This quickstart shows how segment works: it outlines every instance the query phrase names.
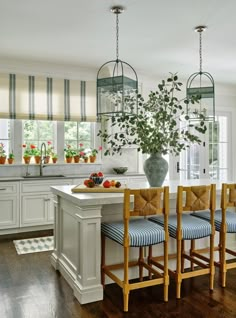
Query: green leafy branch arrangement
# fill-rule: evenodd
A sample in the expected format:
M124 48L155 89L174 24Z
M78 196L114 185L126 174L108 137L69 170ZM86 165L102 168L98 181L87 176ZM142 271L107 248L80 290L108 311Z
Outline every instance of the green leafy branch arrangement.
M127 146L136 145L138 150L145 154L160 153L164 155L169 153L177 155L183 150L187 149L191 143L202 143L199 137L199 133L204 135L207 129L206 124L206 119L204 114L197 111L193 111L194 116L199 119L196 121L190 121L189 115L185 110L189 108L189 104L194 104L199 102L199 96L194 96L190 99L185 98L180 100L175 95L181 91L182 83L178 81L178 76L174 73L166 80L162 80L158 86L156 91L151 91L146 102L140 93L138 96L138 110L137 114L129 114L125 113L119 114L114 114L111 118L111 126L115 128L113 133L108 133L107 129L103 129L99 130L98 135L107 146L104 155L122 154L122 148ZM132 95L126 97L126 105L130 104L132 109L134 103L134 99ZM185 124L180 127L181 120Z

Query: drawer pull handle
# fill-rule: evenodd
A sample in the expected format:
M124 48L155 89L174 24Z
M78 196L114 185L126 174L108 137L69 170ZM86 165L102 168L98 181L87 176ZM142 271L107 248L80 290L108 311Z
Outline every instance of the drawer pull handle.
M0 190L7 190L7 188L0 188Z

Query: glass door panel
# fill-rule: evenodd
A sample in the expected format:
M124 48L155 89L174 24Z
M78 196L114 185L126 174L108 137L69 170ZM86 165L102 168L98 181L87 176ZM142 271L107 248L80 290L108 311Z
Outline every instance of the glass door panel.
M201 145L195 144L190 144L189 148L181 153L177 165L177 172L179 176L180 180L187 179L194 179L209 178L214 180L218 179L223 180L227 180L228 178L229 164L230 166L229 159L229 115L219 115L215 117L215 122L208 122L208 129L205 135L200 137L202 141Z

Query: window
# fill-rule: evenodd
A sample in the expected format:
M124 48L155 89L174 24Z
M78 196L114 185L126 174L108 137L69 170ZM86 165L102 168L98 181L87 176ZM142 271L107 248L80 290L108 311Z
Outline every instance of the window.
M87 149L94 148L94 124L89 122L65 122L64 127L64 131L65 145L68 145L67 144L71 145L72 149L80 149L79 144L83 144L83 148Z
M47 144L48 141L51 141L56 147L55 128L56 123L52 121L47 121L29 120L25 120L27 121L23 121L23 143L28 144L33 144L39 148L40 150L40 147L43 142Z
M33 144L39 148L44 141L47 144L48 141L52 142L55 152L57 152L57 147L58 143L63 143L61 148L70 143L72 149L78 149L81 142L84 148L90 149L94 147L94 124L89 122L64 122L64 140L57 140L56 132L57 128L57 122L49 121L27 120L23 122L23 143L29 144Z
M81 142L83 144L83 148L90 149L96 148L95 145L96 123L86 122L72 122L52 121L28 120L0 119L0 143L3 143L6 156L13 151L16 156L15 163L22 162L24 149L20 146L23 144L33 144L40 149L42 143L51 142L55 152L63 161L64 155L64 149L66 144L70 144L74 149L78 149Z
M0 144L1 142L4 146L4 150L7 157L9 153L12 152L13 148L13 145L11 139L11 121L8 119L0 119Z

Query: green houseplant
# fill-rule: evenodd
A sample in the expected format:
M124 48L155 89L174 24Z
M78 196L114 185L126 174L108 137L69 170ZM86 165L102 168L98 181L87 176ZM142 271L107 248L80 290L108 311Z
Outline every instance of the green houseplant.
M12 164L14 160L15 157L13 151L10 153L9 153L8 157L7 161L8 159L8 164Z
M71 163L72 161L73 156L76 154L76 151L72 149L71 145L67 144L65 148L64 149L66 160L67 163Z
M183 150L187 149L190 143L202 143L198 133L204 134L207 128L205 122L205 115L194 110L195 115L200 119L194 122L189 121L189 117L186 110L191 102L193 104L198 102L199 98L195 96L190 100L186 98L179 99L177 94L180 94L182 83L178 81L177 74L173 74L165 80L162 80L155 91L151 91L146 102L141 94L138 95L138 112L131 114L123 113L118 115L114 114L111 118L111 125L115 131L110 133L105 129L99 130L98 135L102 138L103 142L107 143L108 148L105 150L104 155L113 155L122 152L123 147L133 145L137 145L137 150L145 154L149 154L151 158L161 158L162 165L158 160L157 165L161 166L164 170L165 176L157 176L153 174L153 167L150 179L145 170L145 161L144 166L144 170L151 186L160 186L163 182L168 169L168 164L162 156L169 153L177 155ZM126 97L126 104L130 105L130 109L133 108L134 102L132 95ZM182 121L182 126L179 125Z
M0 164L5 164L6 158L6 153L4 149L4 144L2 143L0 143Z

